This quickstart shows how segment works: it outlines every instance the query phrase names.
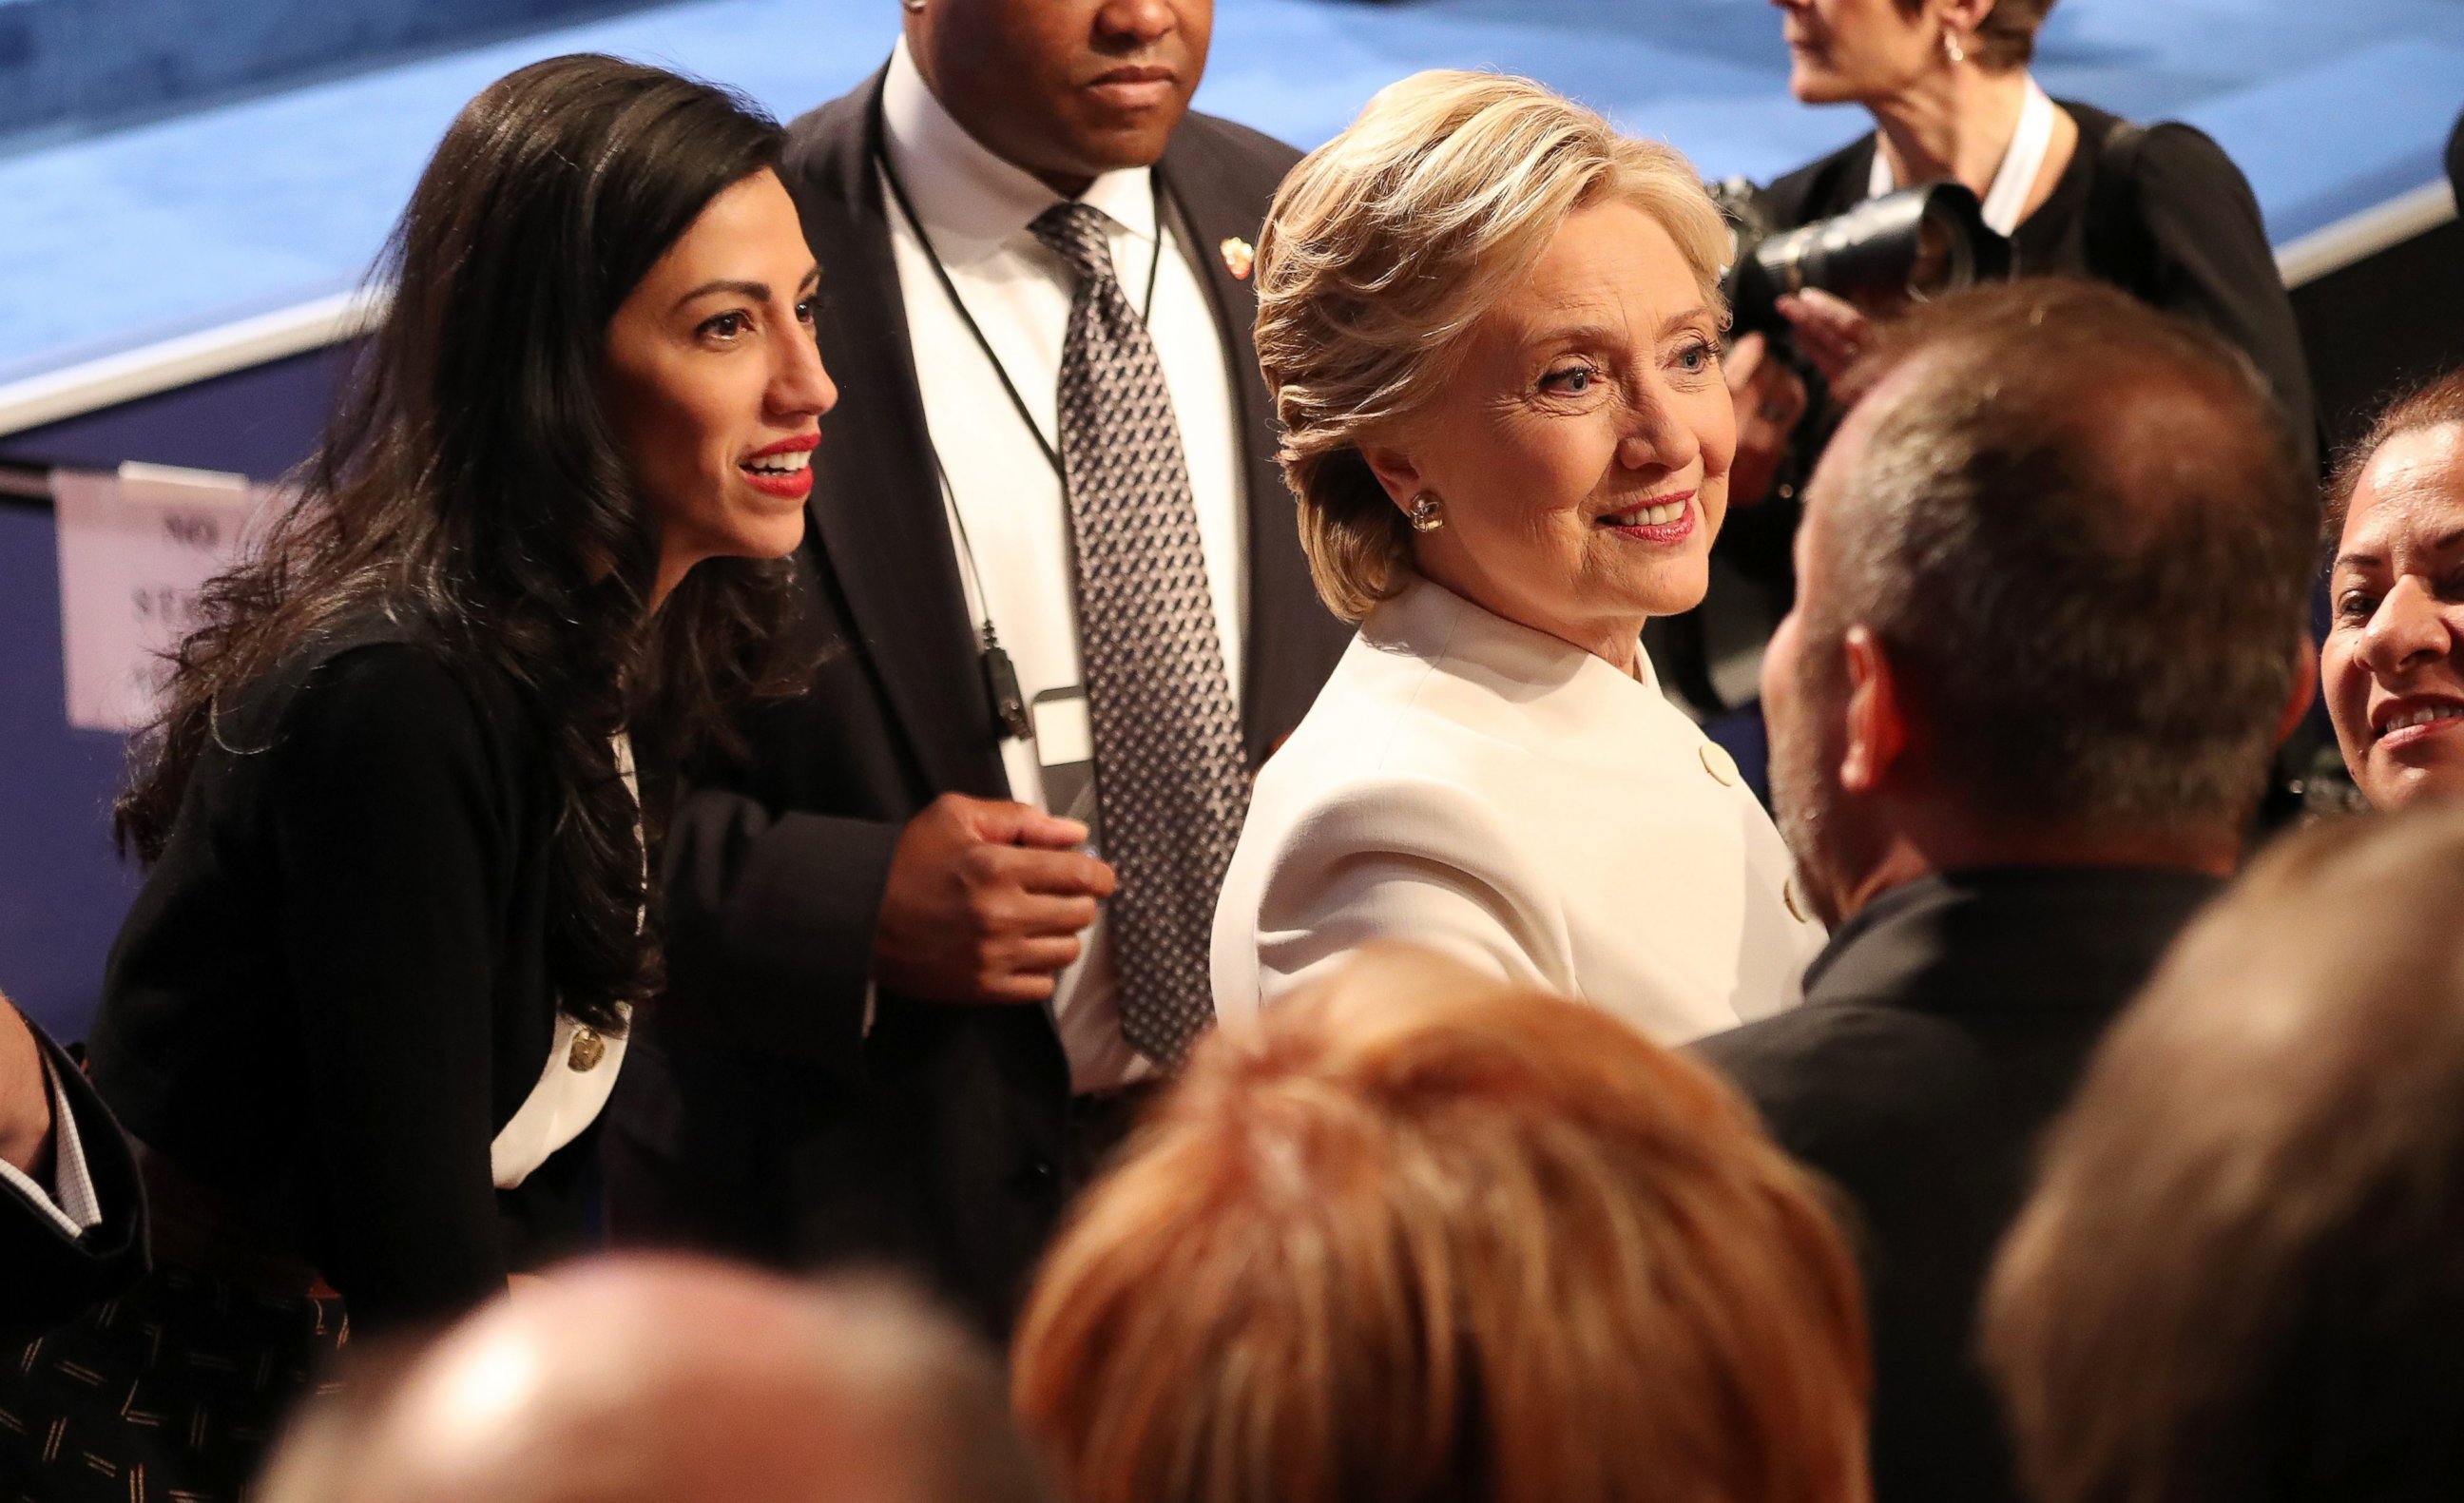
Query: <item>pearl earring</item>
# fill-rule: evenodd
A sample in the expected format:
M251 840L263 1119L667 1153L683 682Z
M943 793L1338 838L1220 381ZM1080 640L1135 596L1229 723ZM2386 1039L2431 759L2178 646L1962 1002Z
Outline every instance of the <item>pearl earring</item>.
M1954 65L1962 64L1967 60L1968 55L1963 45L1952 32L1947 29L1942 35L1943 49L1948 60Z
M1441 500L1433 493L1424 491L1415 497L1406 510L1410 524L1415 531L1424 533L1436 531L1444 525Z

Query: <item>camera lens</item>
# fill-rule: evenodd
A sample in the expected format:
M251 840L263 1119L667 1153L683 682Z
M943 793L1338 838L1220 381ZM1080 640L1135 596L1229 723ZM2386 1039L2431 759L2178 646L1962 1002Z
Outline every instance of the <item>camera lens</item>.
M1929 214L1920 222L1917 246L1907 279L1907 293L1911 299L1925 300L1964 284L1957 244L1950 230Z
M1740 246L1727 287L1737 332L1786 330L1773 305L1778 297L1818 287L1876 314L2008 274L2009 243L1983 223L1977 196L1962 184L1941 183L1874 198L1837 216L1757 238L1753 215L1729 208Z

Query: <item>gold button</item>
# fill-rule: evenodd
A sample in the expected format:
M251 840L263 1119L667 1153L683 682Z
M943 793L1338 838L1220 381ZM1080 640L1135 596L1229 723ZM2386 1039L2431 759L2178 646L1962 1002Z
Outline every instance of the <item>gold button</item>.
M605 1040L592 1028L585 1026L577 1028L571 1041L567 1062L570 1069L577 1072L588 1072L602 1061L605 1052Z
M1705 771L1716 781L1725 786L1735 786L1739 781L1739 771L1731 757L1716 743L1705 741L1700 747L1700 758Z
M1791 915L1800 922L1810 921L1800 903L1794 880L1792 876L1784 882L1783 891L1784 903Z

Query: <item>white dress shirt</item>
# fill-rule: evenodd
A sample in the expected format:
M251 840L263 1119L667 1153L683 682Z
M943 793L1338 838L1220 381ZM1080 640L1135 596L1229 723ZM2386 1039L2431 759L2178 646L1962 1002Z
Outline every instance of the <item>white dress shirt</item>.
M1016 667L1024 696L1083 685L1068 516L1059 477L1004 390L1001 376L933 271L935 254L1045 441L1058 451L1057 387L1075 278L1027 227L1062 195L973 140L931 94L902 40L893 51L882 91L886 142L891 164L932 241L929 252L884 185L894 256L929 433L950 483L954 547L974 622L990 619ZM1225 347L1211 298L1157 210L1153 172L1127 168L1097 177L1081 199L1108 215L1114 273L1133 306L1143 303L1151 273L1155 296L1147 323L1170 389L1194 500L1226 674L1238 702L1245 603L1244 462ZM1081 960L1061 976L1052 1006L1077 1091L1109 1091L1153 1071L1120 1035L1116 972L1103 919L1097 919ZM1033 742L1009 739L1001 749L1013 798L1045 808L1041 767Z
M1372 939L1403 939L1429 946L1505 980L1586 999L1664 1044L1677 1044L1796 1005L1804 970L1826 938L1793 893L1790 853L1728 757L1661 695L1643 657L1638 678L1561 640L1502 619L1423 580L1373 611L1299 728L1261 771L1213 929L1212 968L1218 1015L1229 1028Z
M14 1192L72 1240L103 1222L103 1216L70 1101L47 1053L42 1056L47 1090L51 1097L54 1124L53 1184L47 1188L5 1160L0 1160L0 1184Z

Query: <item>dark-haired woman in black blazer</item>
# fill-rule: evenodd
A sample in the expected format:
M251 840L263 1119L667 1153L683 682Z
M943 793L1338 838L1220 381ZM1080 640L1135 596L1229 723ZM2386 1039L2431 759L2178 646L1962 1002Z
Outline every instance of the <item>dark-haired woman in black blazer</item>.
M182 645L153 761L120 805L120 831L153 866L114 951L92 1050L96 1083L139 1144L156 1216L158 1271L130 1296L49 1337L51 1352L0 1394L0 1474L47 1497L105 1485L230 1496L253 1466L274 1412L344 1328L439 1320L575 1239L578 1148L619 1068L627 1012L656 983L655 929L645 924L645 825L630 751L663 762L741 696L794 677L777 647L820 415L836 400L813 342L814 265L774 166L781 137L767 117L712 86L605 57L569 56L527 67L485 90L448 130L389 246L393 305L299 493L244 564L208 587L200 626Z

